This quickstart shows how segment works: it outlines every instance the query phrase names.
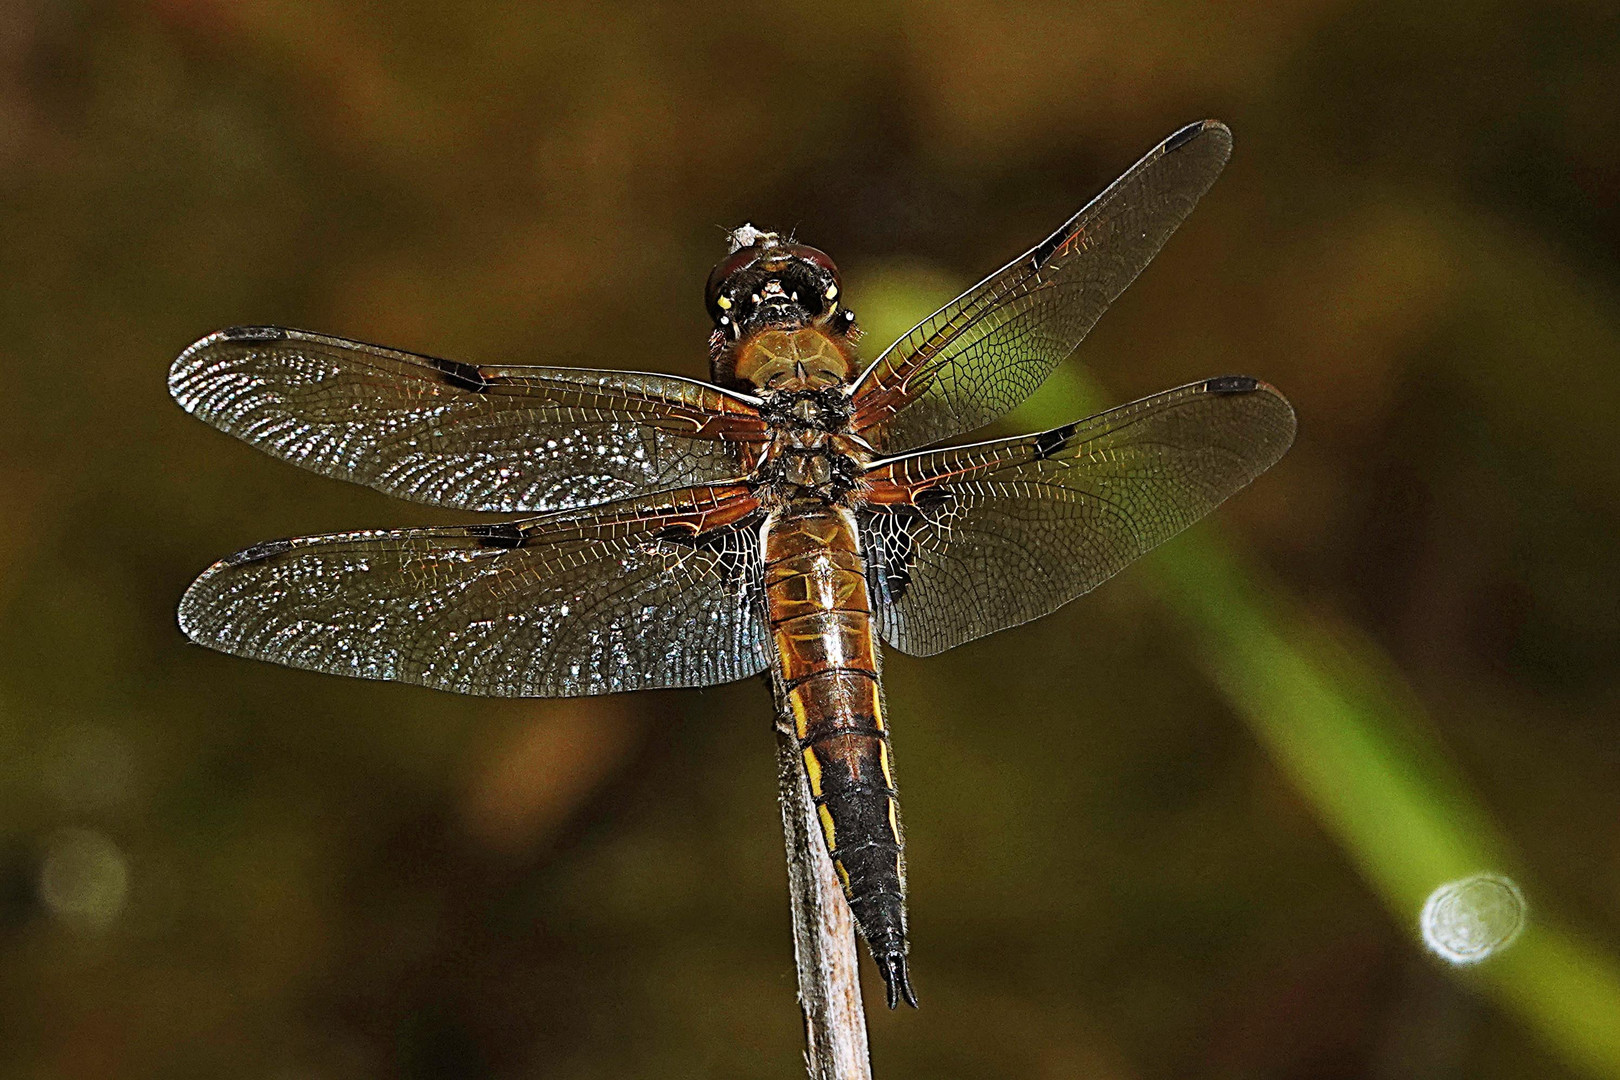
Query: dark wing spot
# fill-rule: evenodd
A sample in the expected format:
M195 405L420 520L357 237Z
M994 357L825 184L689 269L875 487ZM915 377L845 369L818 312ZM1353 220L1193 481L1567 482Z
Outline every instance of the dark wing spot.
M899 558L881 567L879 580L883 602L892 604L904 598L909 589L912 576L906 563L915 559L914 542L907 536L904 541L904 547L898 554Z
M445 382L453 387L477 393L484 393L491 389L493 382L477 366L456 361L434 358L432 362L442 375Z
M664 526L653 534L654 541L691 547L699 547L699 535L691 526L677 523Z
M468 535L476 540L482 547L509 549L521 547L525 539L522 529L514 523L498 523L486 525L474 525L467 528Z
M696 549L724 552L741 529L757 518L751 516L742 521L701 532L694 531L690 526L679 523L669 524L653 534L654 540Z
M905 597L911 583L910 568L916 561L916 546L912 528L923 521L923 513L914 505L899 504L889 508L867 511L861 523L861 533L866 553L868 587L878 606L890 606Z
M237 567L268 559L282 554L292 549L293 543L289 538L260 542L232 555L223 560L224 566Z
M239 341L270 341L286 339L289 335L288 331L280 327L262 326L236 326L225 329L219 333L224 340Z
M1072 226L1066 225L1044 241L1036 248L1032 255L1032 264L1034 269L1040 269L1073 234Z
M1177 151L1191 141L1205 129L1207 121L1199 121L1188 125L1179 130L1167 139L1164 144L1165 153L1171 153Z
M1208 392L1216 394L1233 394L1254 392L1259 386L1259 381L1251 377L1241 376L1223 376L1207 380L1203 388Z
M1066 446L1068 441L1076 431L1076 425L1073 423L1035 435L1033 450L1036 460L1044 460L1050 458Z
M731 581L749 583L758 572L756 564L757 550L751 538L762 515L755 512L735 522L702 532L696 532L688 523L674 522L652 533L652 540L693 552L704 561L708 569Z
M942 486L933 486L918 491L912 498L913 505L926 514L936 511L946 506L955 499L954 494Z

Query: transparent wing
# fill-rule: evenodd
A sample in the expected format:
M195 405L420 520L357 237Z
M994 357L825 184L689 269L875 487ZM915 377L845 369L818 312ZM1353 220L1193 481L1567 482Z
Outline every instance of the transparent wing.
M411 501L474 510L517 512L563 509L680 487L735 479L746 471L738 456L765 434L749 400L704 383L662 375L551 367L480 367L296 330L256 327L221 330L183 351L170 370L169 391L183 409L279 458L323 474L363 484Z
M322 672L419 684L462 693L507 697L564 697L651 688L704 686L744 678L765 669L769 637L763 614L757 531L746 523L758 506L745 487L694 488L615 504L591 513L572 511L506 524L338 534L262 543L217 563L195 581L180 603L179 625L193 641L225 652Z
M1268 384L1230 375L1185 386L1041 434L915 454L876 463L865 475L872 502L860 520L878 628L886 642L907 653L927 656L1046 614L1097 585L1207 513L1279 459L1294 439L1295 417L1287 401Z
M933 443L985 426L1027 398L1075 348L1114 299L1139 275L1216 179L1230 155L1231 132L1217 121L1202 121L1182 129L1152 151L1043 242L938 310L887 349L862 376L853 394L853 427L882 452L896 453Z

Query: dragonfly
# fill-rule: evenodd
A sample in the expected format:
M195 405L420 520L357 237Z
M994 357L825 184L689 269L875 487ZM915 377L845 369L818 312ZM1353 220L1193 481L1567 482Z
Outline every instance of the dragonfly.
M1213 376L1039 433L938 447L992 423L1034 392L1156 254L1224 168L1232 143L1226 126L1206 120L1179 129L1049 236L921 321L867 364L859 361L857 322L832 259L797 239L746 225L729 232L729 252L708 277L710 381L607 369L469 364L281 327L234 327L206 336L179 355L168 376L171 395L190 414L287 462L419 503L503 515L484 524L325 534L257 543L212 565L183 594L178 624L192 641L224 652L310 670L488 696L549 698L712 685L767 675L780 729L797 744L829 857L886 988L888 1006L917 1005L908 970L906 871L890 729L880 682L880 645L926 657L1049 614L1202 517L1277 461L1293 441L1296 417L1280 392L1252 376Z

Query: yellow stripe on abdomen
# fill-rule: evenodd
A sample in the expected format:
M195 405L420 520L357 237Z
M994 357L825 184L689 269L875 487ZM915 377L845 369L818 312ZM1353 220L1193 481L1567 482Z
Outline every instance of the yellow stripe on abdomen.
M891 957L904 953L905 929L902 842L892 756L882 709L872 615L854 514L825 504L793 503L772 512L760 530L766 566L767 613L775 647L775 681L783 720L792 724L822 833L856 922L876 953Z

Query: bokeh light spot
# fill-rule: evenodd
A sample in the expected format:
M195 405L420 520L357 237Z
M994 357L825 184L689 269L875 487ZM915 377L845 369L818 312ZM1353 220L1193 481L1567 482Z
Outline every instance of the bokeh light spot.
M1425 944L1440 957L1454 964L1476 964L1501 951L1516 939L1526 920L1526 902L1518 886L1509 877L1493 874L1478 874L1442 885L1429 896L1421 911L1420 928Z
M128 890L128 869L126 859L115 843L100 833L83 829L64 829L51 836L39 877L39 895L46 908L61 921L79 928L98 931L110 925L123 909Z

